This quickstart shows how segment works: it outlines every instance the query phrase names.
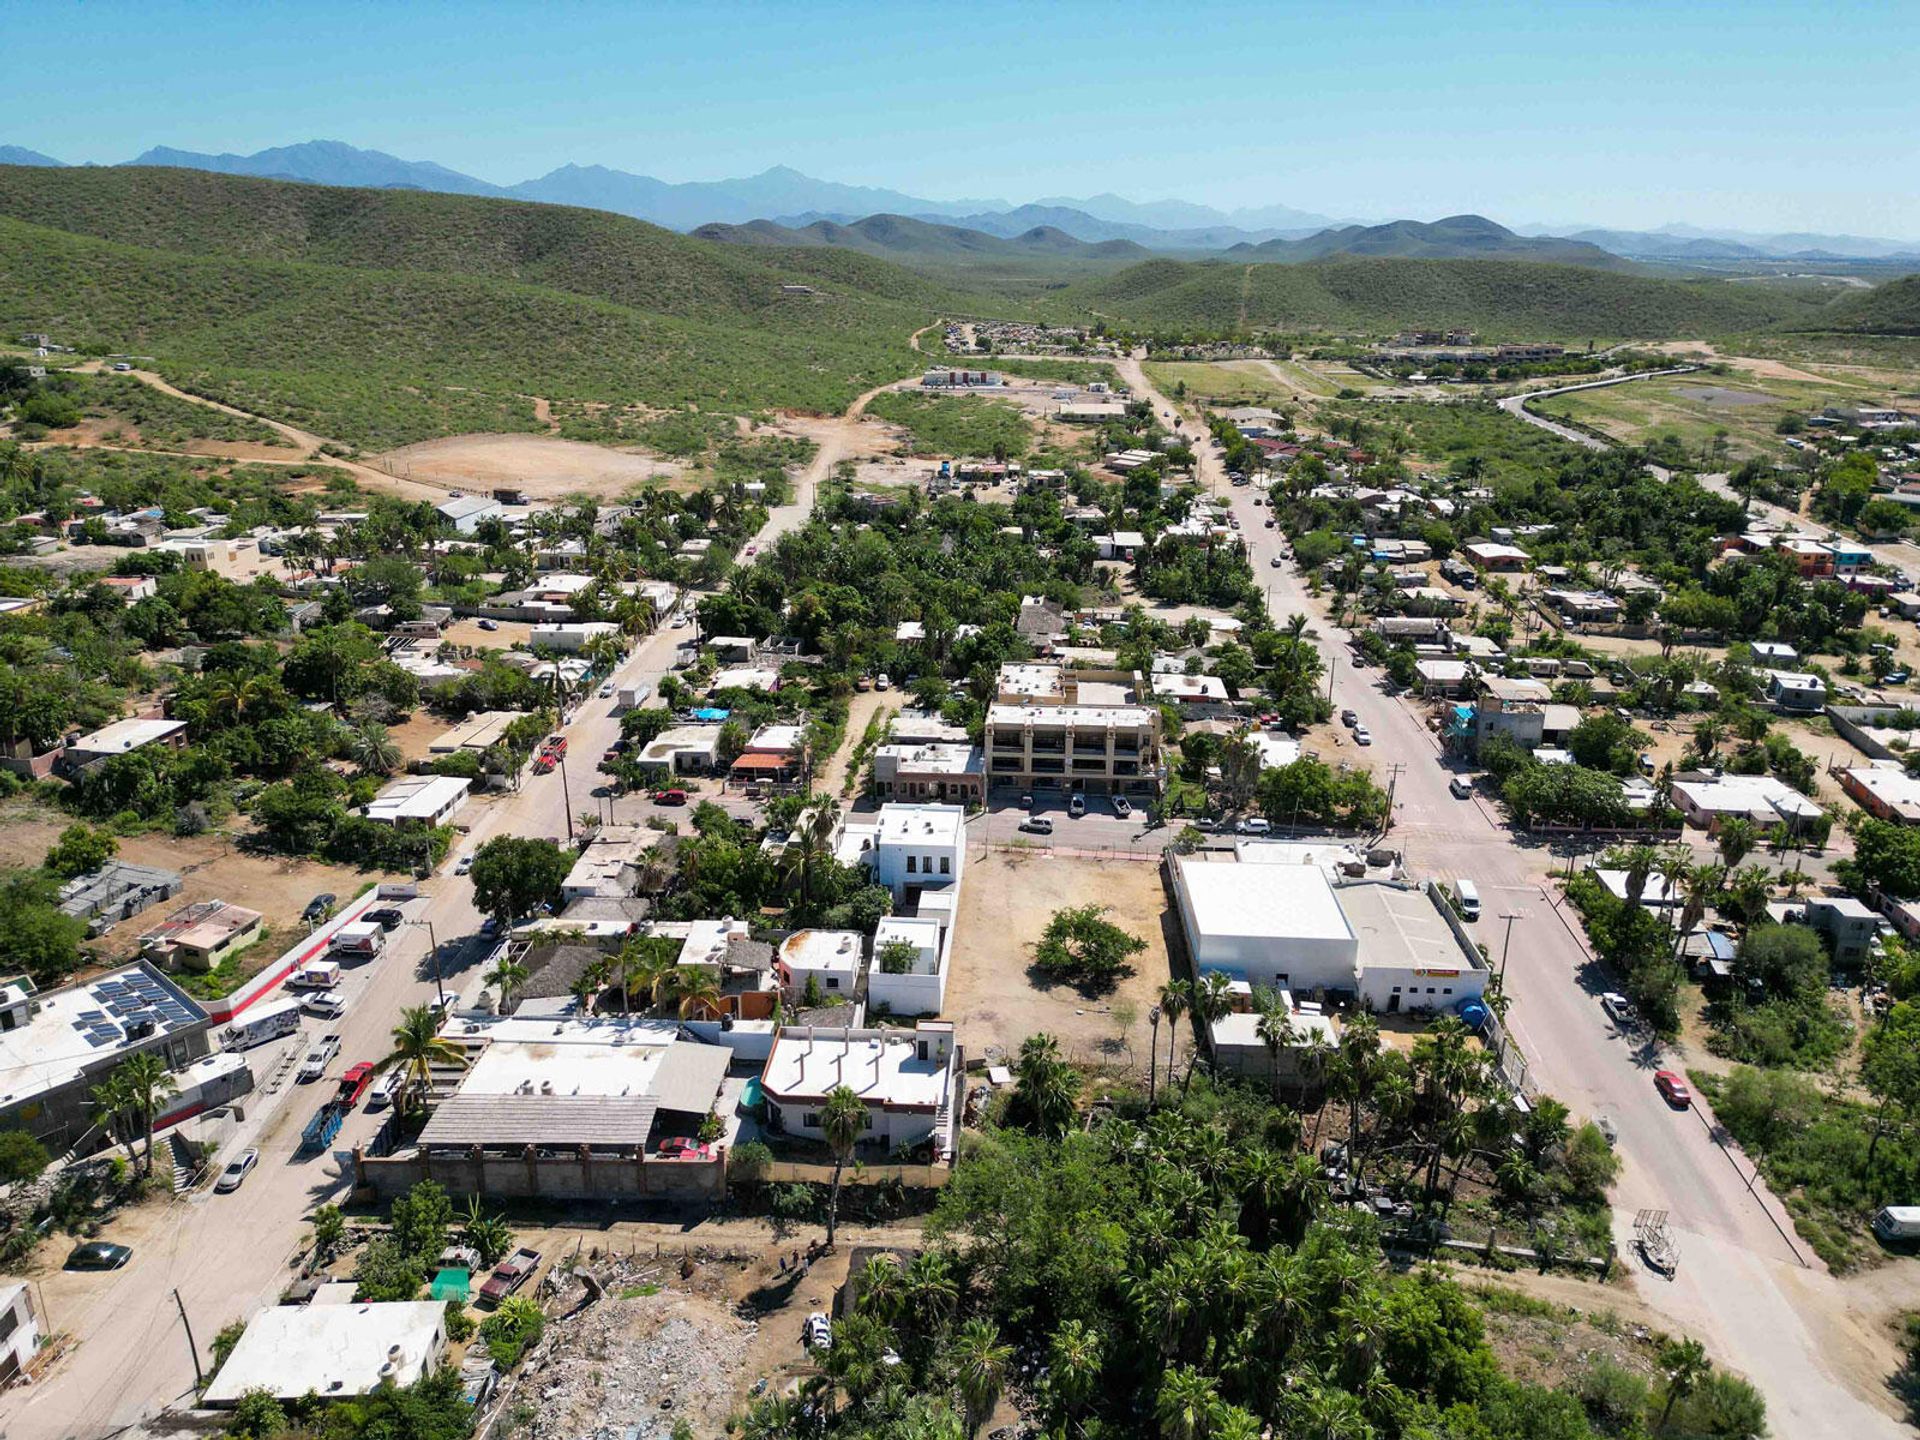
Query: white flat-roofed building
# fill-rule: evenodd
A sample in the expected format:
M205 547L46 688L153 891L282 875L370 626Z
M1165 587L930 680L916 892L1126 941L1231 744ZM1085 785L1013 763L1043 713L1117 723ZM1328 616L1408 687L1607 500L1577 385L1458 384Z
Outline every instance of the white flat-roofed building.
M1225 705L1229 699L1224 682L1215 676L1178 673L1156 673L1152 678L1152 689L1156 699L1186 706Z
M1842 770L1839 777L1843 790L1865 809L1878 818L1906 824L1920 824L1920 777L1909 775L1898 762L1881 762Z
M971 804L983 803L985 797L984 760L981 748L963 743L887 743L876 748L873 760L873 793L878 799L932 800Z
M796 998L807 991L810 983L822 994L852 996L857 989L861 970L865 962L864 939L858 932L807 929L795 932L782 942L778 952L777 966L782 987Z
M436 505L434 510L461 535L472 535L485 520L502 515L504 507L490 496L466 495L450 498Z
M509 711L483 711L472 715L429 742L429 754L438 755L456 753L462 751L482 752L503 741L507 728L527 712Z
M533 647L542 647L561 652L572 653L581 651L594 641L604 638L618 638L621 634L620 626L612 622L584 621L533 625L529 634L529 644Z
M643 825L610 825L600 827L576 861L562 885L562 896L568 903L587 898L622 898L634 895L645 855L661 841L662 832Z
M780 683L779 670L770 667L748 665L727 668L716 673L709 685L709 692L715 692L730 689L742 689L769 692L778 691Z
M745 921L728 917L719 919L705 918L688 922L686 934L677 961L677 965L718 971L724 964L731 946L737 941L745 942L751 939L751 926Z
M1216 1065L1223 1070L1271 1084L1276 1078L1283 1082L1298 1083L1308 1078L1301 1060L1302 1052L1314 1045L1332 1046L1338 1043L1338 1033L1331 1019L1321 1012L1296 1009L1289 993L1278 997L1287 1011L1293 1039L1275 1056L1259 1033L1260 1013L1253 1009L1233 1011L1211 1023L1209 1040Z
M64 766L75 768L100 760L130 753L155 743L181 749L187 742L187 726L185 721L160 718L137 718L118 721L68 743L65 750Z
M899 1150L931 1140L938 1157L952 1152L960 1055L951 1022L922 1020L912 1030L785 1026L777 1032L762 1075L770 1128L777 1132L824 1140L821 1116L830 1093L843 1086L857 1095L868 1114L862 1142Z
M945 925L937 913L924 913L914 916L885 916L876 928L868 980L867 1000L870 1007L885 1006L892 1014L911 1016L938 1014L943 1007L948 968L947 961L951 931L950 914ZM891 946L902 955L911 946L913 957L909 970L888 972L883 962L883 953Z
M1097 792L1152 792L1158 789L1160 716L1155 708L1137 705L997 704L990 706L985 727L987 776L990 784L1076 789Z
M659 734L633 757L635 764L646 769L663 770L676 775L701 774L712 770L716 766L720 726L716 725L697 725L671 728Z
M1259 754L1262 769L1283 768L1300 759L1301 747L1299 740L1293 736L1279 735L1261 730L1248 731L1246 738Z
M1766 827L1784 822L1791 831L1811 822L1823 812L1813 800L1773 776L1745 775L1693 776L1678 777L1670 786L1671 799L1686 820L1714 833L1724 819L1731 817L1746 818Z
M996 679L996 698L1001 702L1019 704L1060 704L1066 700L1065 668L1057 663L1028 663L1009 661L1000 666Z
M1190 856L1171 858L1176 904L1195 975L1217 972L1246 987L1314 994L1333 992L1354 995L1366 1006L1381 1011L1448 1009L1482 994L1488 976L1483 959L1435 887L1382 879L1333 880L1341 865L1280 855L1251 874L1243 865Z
M956 885L961 881L966 854L965 811L959 806L895 802L882 805L875 819L870 851L862 857L871 868L876 882L887 887L898 900L905 900L918 890Z
M450 776L422 776L397 779L382 789L366 807L366 818L376 823L400 826L439 826L447 823L464 802L471 782L465 778Z
M1353 987L1359 948L1326 876L1315 866L1269 866L1252 875L1240 866L1176 856L1174 863L1175 890L1189 953L1197 972L1219 971L1251 985L1308 992Z
M262 1391L287 1402L311 1395L325 1401L363 1396L389 1382L403 1388L430 1374L446 1350L444 1301L268 1306L257 1312L202 1396L204 1406L231 1409L249 1392Z

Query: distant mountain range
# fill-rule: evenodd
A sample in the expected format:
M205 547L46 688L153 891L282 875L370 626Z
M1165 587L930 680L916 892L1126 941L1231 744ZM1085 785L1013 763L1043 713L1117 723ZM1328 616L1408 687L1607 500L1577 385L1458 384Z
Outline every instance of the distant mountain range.
M913 220L1018 242L1039 229L1092 246L1123 240L1156 251L1254 253L1253 258L1285 261L1327 255L1494 256L1603 266L1613 258L1685 262L1859 259L1920 262L1920 242L1806 233L1759 235L1675 225L1652 231L1525 225L1509 229L1475 217L1365 225L1279 204L1228 211L1176 199L1141 202L1106 193L1085 197L1046 197L1020 206L996 199L931 200L890 189L819 180L781 165L742 179L674 183L600 166L564 165L540 177L504 187L442 166L322 139L248 154L209 154L155 146L129 162L339 186L409 189L526 200L606 210L677 230L765 221L799 232L824 222L844 228L864 219ZM49 167L64 162L24 147L0 145L0 164ZM865 231L859 237L788 241L869 247L888 243Z

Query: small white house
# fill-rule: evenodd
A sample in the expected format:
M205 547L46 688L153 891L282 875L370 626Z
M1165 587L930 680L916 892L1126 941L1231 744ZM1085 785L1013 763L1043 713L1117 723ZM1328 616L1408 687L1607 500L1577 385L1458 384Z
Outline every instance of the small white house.
M366 818L378 824L437 827L447 823L464 802L471 782L465 778L450 776L423 776L397 779L384 788L366 807Z
M951 1022L922 1020L911 1032L894 1029L858 1029L821 1026L786 1026L777 1031L761 1077L770 1127L777 1132L823 1140L822 1114L830 1094L842 1086L852 1091L867 1110L862 1142L897 1151L932 1139L937 1156L950 1155L953 1145L958 1051Z
M963 871L965 856L964 809L957 805L890 803L879 808L870 855L863 857L872 869L876 882L887 887L900 902L912 891L958 885Z

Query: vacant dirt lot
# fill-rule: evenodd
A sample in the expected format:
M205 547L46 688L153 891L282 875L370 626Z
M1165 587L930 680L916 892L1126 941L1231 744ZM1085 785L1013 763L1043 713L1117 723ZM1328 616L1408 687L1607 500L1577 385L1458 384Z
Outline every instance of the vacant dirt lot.
M682 474L682 465L644 452L611 448L550 436L511 434L470 434L405 446L376 457L369 463L396 476L439 485L480 490L509 485L521 488L533 500L552 500L578 493L604 498L620 496L638 485L673 482Z
M315 893L333 892L343 903L376 876L316 862L246 854L215 833L184 839L165 834L142 834L121 839L118 859L178 871L185 882L180 894L115 927L86 946L105 960L118 961L136 954L138 935L179 906L218 898L261 912L270 931L266 948L247 958L262 962L304 931L299 914ZM37 866L71 818L47 809L14 801L0 812L0 868Z
M1037 1030L1056 1035L1064 1052L1077 1060L1127 1064L1130 1056L1112 1007L1129 1001L1138 1011L1131 1033L1131 1063L1145 1070L1148 1039L1147 1012L1170 973L1168 937L1174 921L1157 865L1144 860L1099 860L1059 857L1046 849L976 852L969 855L945 1011L970 1056L997 1061ZM1029 972L1034 947L1055 910L1092 903L1111 906L1109 919L1148 944L1135 959L1135 971L1111 994L1092 999L1065 985L1042 987Z

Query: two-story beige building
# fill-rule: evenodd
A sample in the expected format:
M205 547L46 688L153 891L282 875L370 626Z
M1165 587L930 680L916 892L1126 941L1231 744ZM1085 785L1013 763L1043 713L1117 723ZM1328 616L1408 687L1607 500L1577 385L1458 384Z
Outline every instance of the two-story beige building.
M984 732L986 779L988 786L1016 786L1024 790L1057 790L1096 793L1157 793L1161 785L1160 712L1154 705L1139 703L1147 689L1140 675L1125 671L1076 669L1055 665L1003 664L997 683L997 702L989 707Z

